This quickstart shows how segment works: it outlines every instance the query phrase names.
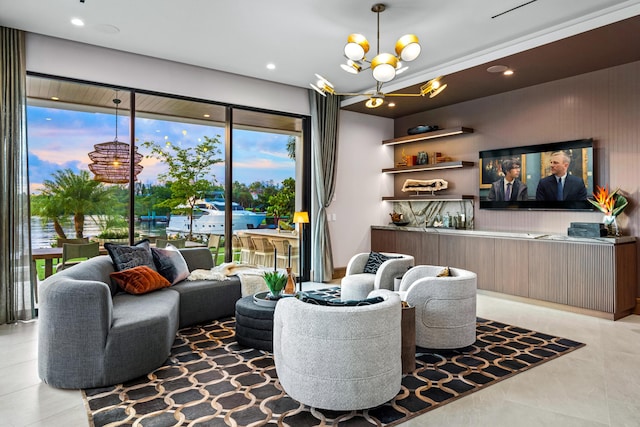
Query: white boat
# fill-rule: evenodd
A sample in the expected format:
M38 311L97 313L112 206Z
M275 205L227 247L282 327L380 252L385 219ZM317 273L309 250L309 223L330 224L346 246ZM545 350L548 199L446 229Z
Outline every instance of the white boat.
M220 199L216 199L209 201L205 199L199 200L196 204L201 215L194 217L192 234L200 234L204 235L213 234L224 234L225 226L225 201ZM253 228L258 228L267 215L262 212L254 212L245 210L242 206L232 201L232 224L233 232ZM171 215L166 231L169 233L177 233L183 235L189 234L190 229L190 220L188 216L184 215Z

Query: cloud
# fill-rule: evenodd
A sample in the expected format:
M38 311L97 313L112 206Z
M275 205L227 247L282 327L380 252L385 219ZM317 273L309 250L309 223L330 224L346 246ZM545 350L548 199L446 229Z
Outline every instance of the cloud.
M33 188L40 188L44 181L51 178L54 172L58 170L66 169L68 168L77 173L81 170L87 170L88 168L78 160L70 160L63 163L58 163L46 160L44 160L34 153L30 151L28 157L30 186Z

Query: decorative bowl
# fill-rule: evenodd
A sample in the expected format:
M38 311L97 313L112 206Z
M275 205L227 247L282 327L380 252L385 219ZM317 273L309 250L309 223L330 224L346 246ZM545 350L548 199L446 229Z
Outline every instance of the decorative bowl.
M393 222L394 225L399 226L405 226L409 224L409 221L402 221L400 222Z

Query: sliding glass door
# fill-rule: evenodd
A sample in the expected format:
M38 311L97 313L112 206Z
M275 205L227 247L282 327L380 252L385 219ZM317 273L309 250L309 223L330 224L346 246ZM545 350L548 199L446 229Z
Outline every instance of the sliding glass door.
M79 238L106 241L128 242L148 238L184 237L206 245L210 235L221 235L218 262L233 259L231 241L226 247L228 254L224 252L226 234L249 228L287 227L293 213L303 202L296 195L302 194L300 177L304 168L301 158L304 118L231 107L209 102L41 76L28 76L29 105L27 118L32 211L32 244L35 249L58 246L58 238ZM134 174L133 186L129 184L130 173ZM43 278L43 266L38 271Z

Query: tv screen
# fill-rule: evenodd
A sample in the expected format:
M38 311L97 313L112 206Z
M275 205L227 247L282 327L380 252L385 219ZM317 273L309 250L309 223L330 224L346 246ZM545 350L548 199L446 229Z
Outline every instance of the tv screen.
M480 186L479 191L480 209L488 209L595 210L587 200L593 193L593 173L594 167L593 138L482 151L479 154Z

